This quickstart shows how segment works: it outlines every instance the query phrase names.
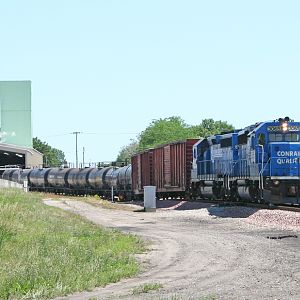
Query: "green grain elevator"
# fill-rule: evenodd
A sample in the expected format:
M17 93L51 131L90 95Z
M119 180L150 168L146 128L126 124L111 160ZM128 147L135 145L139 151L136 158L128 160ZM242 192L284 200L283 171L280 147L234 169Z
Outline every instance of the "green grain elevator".
M10 144L32 148L32 137L31 114L31 81L0 81L0 143Z

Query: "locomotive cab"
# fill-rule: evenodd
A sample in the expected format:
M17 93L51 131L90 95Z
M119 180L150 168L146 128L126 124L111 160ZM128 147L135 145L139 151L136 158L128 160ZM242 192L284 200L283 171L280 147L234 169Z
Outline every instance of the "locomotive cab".
M259 168L259 175L261 176L264 200L268 202L277 203L300 203L299 187L300 183L300 141L299 137L300 131L300 122L294 122L287 117L284 119L280 119L273 122L268 122L256 130L255 134L257 143L256 150L256 162Z

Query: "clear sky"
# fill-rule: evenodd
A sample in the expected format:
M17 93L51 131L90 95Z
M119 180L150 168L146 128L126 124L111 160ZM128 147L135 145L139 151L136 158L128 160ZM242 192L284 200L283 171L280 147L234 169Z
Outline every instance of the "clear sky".
M126 145L148 126L151 120L179 115L189 124L198 124L205 118L227 121L237 127L244 127L255 122L288 116L300 121L300 1L253 0L249 1L153 0L94 0L78 1L74 0L46 1L0 0L0 80L32 80L32 115L33 135L64 151L68 161L75 161L75 136L69 133L76 131L84 132L77 138L81 158L82 146L86 151L86 161L97 161L114 160L122 146Z

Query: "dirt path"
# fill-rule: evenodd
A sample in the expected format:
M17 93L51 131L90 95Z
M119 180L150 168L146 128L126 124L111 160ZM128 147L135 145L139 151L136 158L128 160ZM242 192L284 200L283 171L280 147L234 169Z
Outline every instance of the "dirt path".
M300 238L268 239L269 235L289 235L289 232L261 228L250 225L237 218L219 218L208 215L206 209L191 211L161 211L154 213L141 213L118 210L103 209L80 201L58 200L45 200L46 204L58 207L79 214L95 223L139 235L143 238L151 241L150 250L147 254L139 256L144 266L144 271L136 278L129 279L103 288L98 288L91 292L78 293L61 299L161 299L200 299L206 297L215 297L215 299L300 299ZM157 283L162 284L163 288L151 293L136 295L132 295L132 290L140 285L147 283Z

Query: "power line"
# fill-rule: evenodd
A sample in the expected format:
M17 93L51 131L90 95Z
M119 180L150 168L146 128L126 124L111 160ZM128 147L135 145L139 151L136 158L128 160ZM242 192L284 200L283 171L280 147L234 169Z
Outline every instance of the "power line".
M130 132L94 132L94 133L92 132L88 133L90 132L86 132L83 134L92 135L127 135L138 134L140 133Z
M80 134L89 135L136 135L140 133L130 132L80 132ZM64 136L71 134L69 133L60 133L62 134L56 134L47 136L43 136L40 138L48 138Z
M65 133L63 134L58 134L46 136L42 136L41 138L47 138L56 137L69 135L71 133Z

